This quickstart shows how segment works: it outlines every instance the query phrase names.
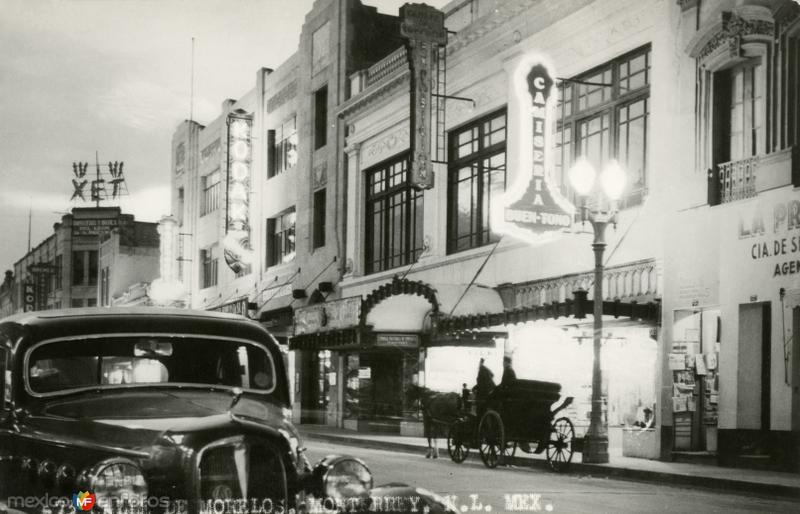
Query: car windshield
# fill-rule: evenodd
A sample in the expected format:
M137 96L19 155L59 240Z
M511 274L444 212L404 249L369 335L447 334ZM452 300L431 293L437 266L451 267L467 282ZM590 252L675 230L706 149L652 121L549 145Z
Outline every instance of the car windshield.
M76 340L47 342L31 349L27 359L27 381L32 393L45 394L101 387L126 387L138 385L178 385L183 384L234 387L270 392L275 384L275 368L270 355L263 347L249 342L221 339L174 337L105 337Z

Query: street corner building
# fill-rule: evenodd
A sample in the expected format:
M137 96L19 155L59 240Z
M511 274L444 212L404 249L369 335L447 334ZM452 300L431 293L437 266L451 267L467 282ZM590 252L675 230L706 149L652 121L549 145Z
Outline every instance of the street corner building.
M578 437L595 436L589 428L601 422L611 455L800 471L800 304L800 65L800 4L791 0L454 0L441 9L411 2L392 15L356 0L317 0L305 17L296 52L284 62L254 70L253 87L235 99L222 99L219 115L211 121L184 120L171 138L171 212L158 225L136 230L133 245L122 228L99 241L73 228L86 213L76 209L48 239L19 261L0 289L2 313L24 310L25 288L51 288L35 309L142 302L240 314L258 320L278 341L286 359L293 421L358 431L423 435L423 417L416 389L458 393L474 386L481 358L499 383L505 357L511 357L518 378L557 382L574 401L566 410ZM110 210L124 227L139 223Z

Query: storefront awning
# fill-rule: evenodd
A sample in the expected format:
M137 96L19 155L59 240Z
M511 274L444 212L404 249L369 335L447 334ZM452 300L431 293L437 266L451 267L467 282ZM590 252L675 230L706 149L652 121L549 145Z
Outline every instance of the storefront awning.
M573 317L577 319L582 319L593 312L593 301L588 299L586 291L579 291L575 293L575 298L549 304L511 309L498 313L478 315L465 315L440 318L437 325L437 333L441 334L467 332L491 327L549 319L557 319L563 317ZM661 308L659 301L645 303L614 301L603 301L603 314L615 317L626 317L631 319L660 324Z

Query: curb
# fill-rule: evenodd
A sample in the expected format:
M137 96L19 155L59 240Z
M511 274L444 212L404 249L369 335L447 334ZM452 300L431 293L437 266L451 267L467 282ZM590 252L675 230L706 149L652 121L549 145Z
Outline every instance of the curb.
M616 467L603 465L572 462L567 475L586 475L597 478L606 478L653 483L662 485L685 486L743 494L748 493L774 497L800 498L800 486L793 486L714 477ZM361 438L305 432L300 430L304 439L327 442L372 449L398 451L417 454L426 448L418 445L388 441L387 442ZM545 459L514 457L511 463L522 471L526 468L550 470Z

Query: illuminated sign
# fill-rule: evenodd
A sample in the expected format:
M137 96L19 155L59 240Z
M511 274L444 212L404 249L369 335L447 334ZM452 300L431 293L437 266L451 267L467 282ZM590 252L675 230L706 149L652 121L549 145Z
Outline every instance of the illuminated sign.
M401 34L408 39L408 47L411 76L410 107L411 183L415 188L424 189L432 188L434 175L430 158L431 152L431 141L432 89L438 64L438 47L446 44L447 34L444 25L444 13L432 7L422 4L404 4L400 10L402 21L400 28Z
M558 231L571 226L575 209L569 200L562 196L552 176L552 165L547 136L553 132L553 104L555 100L553 93L554 75L544 59L536 56L526 56L519 65L514 75L514 107L510 107L508 112L520 113L516 125L510 127L509 136L515 140L509 144L508 160L509 175L514 179L507 189L502 202L492 212L492 230L524 239L534 240L546 233Z
M36 287L33 281L29 279L23 285L23 311L25 312L34 311L36 308Z
M223 241L224 255L227 264L234 272L239 273L245 271L253 260L253 252L250 246L249 205L249 200L251 176L251 156L252 148L251 141L252 117L241 111L237 111L228 115L228 159L226 235Z

